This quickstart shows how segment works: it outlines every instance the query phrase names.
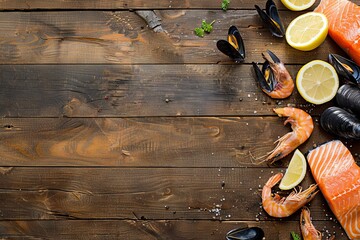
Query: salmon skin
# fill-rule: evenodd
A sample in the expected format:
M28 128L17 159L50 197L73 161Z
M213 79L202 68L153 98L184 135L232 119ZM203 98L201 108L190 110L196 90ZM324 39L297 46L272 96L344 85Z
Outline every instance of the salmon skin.
M346 232L346 233L350 239L360 239L360 168L356 163L350 152L342 142L338 140L334 140L324 144L310 151L307 156L307 160L311 169L313 176L332 211Z
M321 0L320 4L316 7L314 11L322 13L327 17L329 24L329 34L334 41L360 66L360 7L354 3L347 0Z

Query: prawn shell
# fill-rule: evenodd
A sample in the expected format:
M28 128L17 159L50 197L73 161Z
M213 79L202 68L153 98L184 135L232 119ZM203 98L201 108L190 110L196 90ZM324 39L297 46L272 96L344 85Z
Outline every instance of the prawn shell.
M360 89L357 87L353 85L347 84L343 84L338 90L336 96L336 101L340 107L355 114L355 115L360 116Z
M353 139L357 140L360 139L360 120L353 114L341 108L333 106L326 109L321 115L320 120L320 124L322 128L328 132L333 134L339 137L347 139Z
M268 0L266 3L266 7L264 12L258 5L254 5L261 19L265 26L269 29L272 34L273 35L277 37L284 37L285 33L285 29L283 24L280 18L277 8L275 4L272 0Z
M360 68L356 63L351 60L336 54L329 54L329 58L328 56L329 61L334 67L340 78L346 81L356 85L360 87ZM350 72L344 65L344 64L348 66L351 70Z
M262 240L264 236L264 233L262 229L258 227L252 227L248 228L240 228L234 229L230 231L226 234L226 239L229 240Z
M228 41L224 40L221 40L217 41L217 48L223 53L232 59L236 62L243 62L245 58L245 48L244 43L239 31L238 30L235 26L231 26L228 31ZM235 39L235 40L232 45L229 41L231 39Z
M281 99L288 97L290 95L287 95L279 97L271 96L271 92L274 91L277 85L280 81L277 77L274 71L271 67L271 65L270 60L274 66L274 64L276 65L283 64L279 58L272 52L269 50L267 50L268 57L265 56L265 53L262 53L262 55L265 60L265 61L262 66L261 71L257 63L253 62L252 63L255 74L255 80L262 90L272 98Z

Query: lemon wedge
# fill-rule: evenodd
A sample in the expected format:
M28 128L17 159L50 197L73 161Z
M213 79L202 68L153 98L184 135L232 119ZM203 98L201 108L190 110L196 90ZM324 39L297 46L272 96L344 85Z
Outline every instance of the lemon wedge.
M296 149L291 159L288 167L283 178L282 179L278 187L282 190L288 190L293 188L297 186L304 178L306 174L307 165L306 160L303 154L297 149Z
M294 48L299 50L306 51L310 51L316 48L321 45L324 41L328 33L328 21L325 15L321 13L314 12L310 12L301 15L296 18L292 20L287 29L285 35L287 43Z
M300 11L305 10L309 8L314 4L316 0L281 0L281 1L284 5L286 7L290 10L295 11Z
M297 90L304 99L309 102L317 105L325 103L329 101L334 98L339 87L339 80L336 71L333 66L326 62L321 60L315 60L306 64L301 68L297 74L296 81Z

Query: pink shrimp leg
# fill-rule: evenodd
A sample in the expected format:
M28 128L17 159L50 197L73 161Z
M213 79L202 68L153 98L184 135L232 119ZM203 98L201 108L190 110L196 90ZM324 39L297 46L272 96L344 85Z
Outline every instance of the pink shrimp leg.
M317 185L311 185L307 190L302 191L301 187L299 191L294 190L286 197L282 197L277 194L272 195L272 188L282 179L283 175L282 173L278 173L270 178L267 182L263 188L262 193L262 202L263 208L270 216L275 217L288 217L313 199L317 192Z

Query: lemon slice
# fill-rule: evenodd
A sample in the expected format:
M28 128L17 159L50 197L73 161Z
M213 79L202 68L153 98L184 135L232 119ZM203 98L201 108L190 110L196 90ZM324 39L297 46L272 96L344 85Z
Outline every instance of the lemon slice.
M306 160L303 154L297 149L296 149L291 159L288 167L283 178L282 179L278 187L282 190L288 190L293 188L297 186L304 178L306 174L306 170L307 166Z
M314 60L304 65L299 71L296 78L296 83L297 89L301 96L307 101L311 103L319 105L327 102L334 98L339 87L339 80L336 71L333 66L326 62L321 60Z
M325 40L328 33L328 21L325 15L321 13L314 12L310 12L301 15L294 19L289 25L286 31L285 35L287 43L294 48L300 50L304 51L308 51L312 50L321 45Z
M290 10L295 11L301 11L309 8L314 4L316 0L281 0L281 1L284 5L286 7Z

